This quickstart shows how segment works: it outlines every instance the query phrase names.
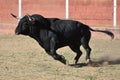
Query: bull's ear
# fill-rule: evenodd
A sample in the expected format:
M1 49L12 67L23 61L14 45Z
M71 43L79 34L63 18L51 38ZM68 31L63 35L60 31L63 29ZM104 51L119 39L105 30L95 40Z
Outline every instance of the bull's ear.
M11 13L12 16L17 19L20 20L21 18Z

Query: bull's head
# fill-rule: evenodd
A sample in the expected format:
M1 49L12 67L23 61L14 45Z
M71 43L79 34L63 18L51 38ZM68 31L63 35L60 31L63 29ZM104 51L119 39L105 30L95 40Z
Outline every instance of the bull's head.
M28 14L21 18L13 14L10 14L15 18L19 20L19 21L18 25L15 30L15 34L19 35L18 34L28 35L30 31L30 26L32 26L33 25L35 20L33 19L35 18L33 18L29 15Z
M30 16L29 14L26 14L24 17L20 18L17 16L13 14L10 14L15 18L19 20L19 21L18 25L15 31L15 34L20 34L27 35L32 34L30 32L32 32L33 35L33 33L37 33L38 30L43 29L49 29L50 24L48 20L42 16L38 14L34 14Z

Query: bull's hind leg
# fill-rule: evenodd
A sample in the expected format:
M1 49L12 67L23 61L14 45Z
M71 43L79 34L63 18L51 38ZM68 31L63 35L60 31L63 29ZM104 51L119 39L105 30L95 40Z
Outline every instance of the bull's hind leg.
M71 45L70 47L72 50L73 51L76 53L76 57L74 58L75 62L76 65L79 59L82 54L82 52L80 50L80 45Z
M81 43L83 47L86 51L86 59L87 63L90 63L91 61L90 57L91 49L89 45L89 41L90 41L91 34L87 34L81 38Z
M91 62L90 54L91 52L91 47L90 49L89 44L88 46L87 44L82 46L85 48L86 52L86 62L89 63Z

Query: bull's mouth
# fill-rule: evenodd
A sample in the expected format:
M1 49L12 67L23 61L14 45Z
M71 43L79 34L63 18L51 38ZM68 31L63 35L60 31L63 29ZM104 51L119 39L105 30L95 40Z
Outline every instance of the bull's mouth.
M15 34L18 35L20 34L20 31L16 30L15 29Z
M16 35L19 35L19 32L15 32Z

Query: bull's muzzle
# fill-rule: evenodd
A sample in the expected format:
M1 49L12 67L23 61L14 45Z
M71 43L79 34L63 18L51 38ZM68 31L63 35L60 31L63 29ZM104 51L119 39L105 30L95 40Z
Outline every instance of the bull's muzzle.
M17 35L19 35L19 33L17 32L14 33Z
M16 29L15 31L15 34L18 35L19 35L19 33Z

